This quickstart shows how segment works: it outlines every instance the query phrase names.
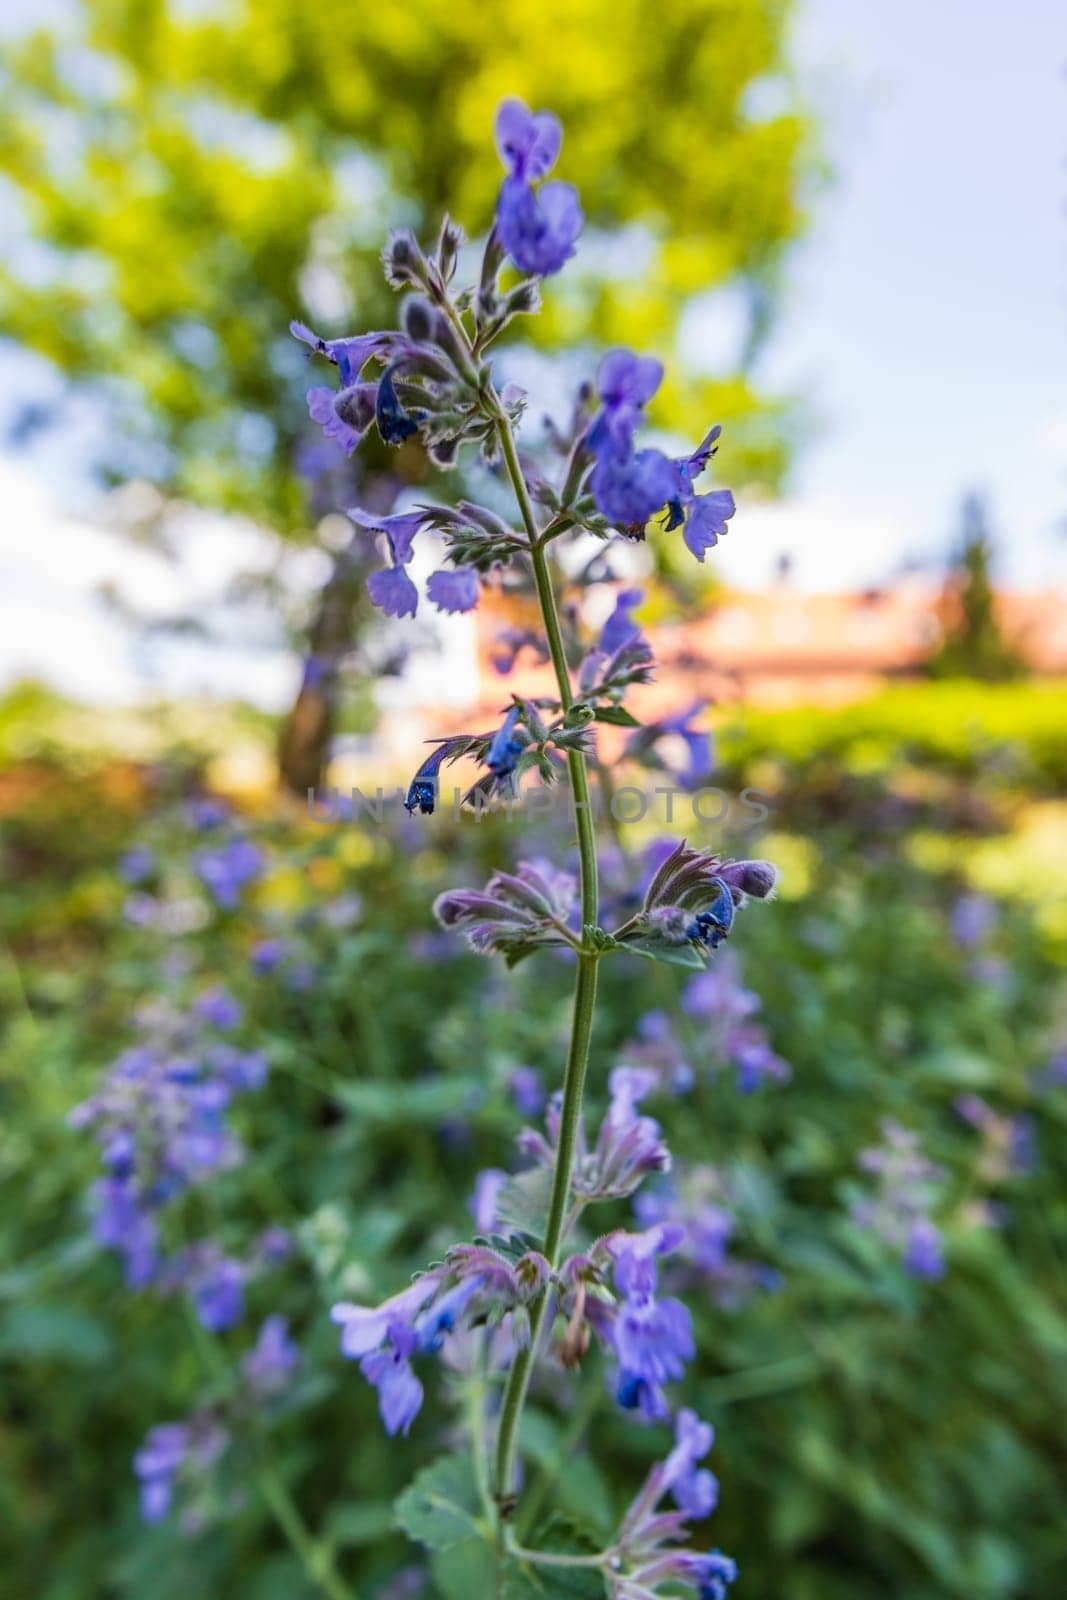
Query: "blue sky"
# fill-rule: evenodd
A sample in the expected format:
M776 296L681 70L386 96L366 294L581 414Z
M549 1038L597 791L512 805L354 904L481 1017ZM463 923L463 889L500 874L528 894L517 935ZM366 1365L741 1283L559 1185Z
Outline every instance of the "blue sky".
M797 36L802 78L827 118L826 145L838 172L794 265L785 314L763 370L767 380L808 391L819 432L799 457L788 501L772 521L796 556L800 578L817 583L887 573L896 562L942 554L962 489L977 483L991 494L1005 578L1027 584L1067 578L1067 10L1058 0L1023 0L1009 8L973 0L803 0ZM740 554L741 524L731 549L732 563L758 577L760 560ZM791 505L807 531L808 547L789 537Z
M805 394L813 427L781 504L744 503L715 561L718 572L738 584L765 584L781 551L792 554L796 583L810 590L877 583L915 561L936 568L946 556L962 492L975 485L990 492L1004 578L1016 586L1067 583L1067 13L1060 0L1020 0L1008 11L983 0L801 0L795 41L801 83L825 121L825 145L837 176L816 207L812 230L793 261L780 327L764 359L761 377L768 386ZM76 504L84 491L70 464L49 448L36 463L0 453L0 683L28 669L111 698L136 682L144 664L117 647L113 625L96 613L91 589L111 576L136 576L135 553L81 521ZM25 378L26 363L0 356L0 411L6 411ZM181 691L218 668L163 665L156 684ZM144 571L141 582L164 610L176 596L173 570ZM227 540L219 530L210 545L222 567ZM234 561L243 550L244 530L237 531ZM67 504L54 507L56 482Z

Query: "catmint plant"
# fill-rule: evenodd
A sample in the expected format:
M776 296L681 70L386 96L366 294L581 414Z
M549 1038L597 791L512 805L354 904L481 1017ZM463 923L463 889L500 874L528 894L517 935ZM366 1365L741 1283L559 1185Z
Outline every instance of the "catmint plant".
M442 769L463 758L480 769L466 797L471 805L517 797L523 778L569 786L577 863L534 858L495 870L483 886L451 889L433 907L441 925L510 967L545 949L574 964L573 1014L561 1085L548 1101L544 1129L523 1135L524 1171L484 1173L471 1203L479 1230L377 1306L345 1301L332 1307L344 1351L376 1391L386 1433L406 1434L415 1426L436 1358L480 1374L468 1426L472 1472L449 1457L422 1472L397 1506L401 1524L432 1550L480 1537L492 1552L493 1593L518 1593L529 1572L571 1568L595 1571L616 1600L643 1600L686 1586L703 1600L720 1600L737 1571L721 1553L681 1549L689 1524L712 1512L718 1489L705 1466L713 1431L673 1394L696 1350L689 1310L661 1286L662 1269L690 1238L685 1224L667 1217L636 1230L596 1227L596 1207L632 1197L649 1174L665 1174L671 1162L659 1125L643 1103L666 1087L660 1074L645 1065L594 1065L594 1087L607 1104L595 1135L586 1135L583 1105L601 960L639 957L703 971L730 935L739 909L772 893L775 869L762 861L730 861L682 841L663 852L647 882L618 898L618 914L602 920L591 794L600 767L594 731L598 722L630 728L632 750L659 766L661 740L680 743L688 782L700 779L712 758L690 708L645 729L625 706L628 690L652 676L652 653L633 617L641 592L623 588L597 637L584 636L580 604L561 605L560 540L679 539L700 563L725 533L736 506L728 489L701 489L721 431L712 426L695 448L673 456L640 436L664 370L656 357L613 349L580 394L568 432L553 431L557 468L516 437L527 397L515 384L498 385L490 348L515 319L538 311L543 284L573 257L584 218L575 189L551 176L563 146L558 119L508 99L496 113L496 142L504 170L494 221L471 282L458 279L464 236L448 216L428 252L407 229L393 234L382 255L387 279L402 294L398 328L326 340L298 321L291 332L337 372L337 383L310 389L308 411L327 436L351 453L372 427L387 446L419 441L435 464L449 469L473 446L492 492L479 498L348 512L383 558L367 584L370 599L387 617L412 617L426 603L445 613L467 613L502 575L536 593L541 627L510 630L498 643L494 665L506 676L522 652L551 663L555 691L532 698L513 693L491 728L442 731L411 780L406 806L420 817L434 814ZM551 1384L581 1369L594 1345L610 1373L613 1403L646 1423L673 1422L673 1438L604 1550L579 1552L527 1537L520 1454L522 1417L535 1370ZM742 1070L754 1078L783 1071L749 1023L748 1049L764 1052ZM417 546L436 549L439 562L421 591L410 571ZM226 860L203 872L222 899L244 865ZM516 1099L533 1111L543 1091L527 1074L514 1084ZM742 1028L750 1008L735 1001L729 1025ZM500 479L510 485L513 511L501 511ZM711 994L698 1004L717 1014L725 1004Z

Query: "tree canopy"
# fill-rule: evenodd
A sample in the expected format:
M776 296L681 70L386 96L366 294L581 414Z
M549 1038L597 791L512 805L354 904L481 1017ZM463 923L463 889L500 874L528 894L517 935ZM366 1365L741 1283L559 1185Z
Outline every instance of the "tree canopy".
M145 475L169 494L252 515L295 537L308 528L308 500L298 469L307 434L302 355L285 333L290 316L302 314L327 334L370 326L387 311L377 255L388 224L435 225L446 199L471 231L488 226L499 176L490 148L493 108L506 93L555 109L567 130L561 174L578 185L589 222L577 261L553 285L542 338L652 348L676 361L656 415L690 429L710 416L731 423L724 459L733 478L775 479L788 451L781 409L758 392L748 367L769 320L782 256L803 225L805 184L815 170L811 129L791 81L785 0L570 0L528 0L521 7L462 0L320 7L279 0L227 0L208 8L178 0L82 0L65 19L9 40L0 59L0 170L18 221L0 280L0 333L53 362L76 389L92 391L109 422L100 468L113 478ZM674 342L685 308L719 290L748 322L731 369L710 374L688 364Z

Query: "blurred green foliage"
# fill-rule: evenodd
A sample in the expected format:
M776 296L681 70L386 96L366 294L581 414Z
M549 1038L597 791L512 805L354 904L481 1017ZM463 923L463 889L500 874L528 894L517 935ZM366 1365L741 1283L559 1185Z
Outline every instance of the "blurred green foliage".
M306 315L327 333L375 326L392 311L377 260L387 227L404 221L434 232L446 206L475 233L488 225L500 173L490 145L493 108L509 92L558 111L566 128L563 174L578 184L590 224L579 260L553 287L535 337L555 343L623 341L669 354L685 308L720 289L741 325L736 369L711 375L675 366L657 415L666 424L727 420L731 476L774 480L786 456L785 417L751 386L747 365L768 325L782 254L804 225L804 193L815 170L811 127L791 80L786 38L792 0L675 0L667 13L653 0L537 0L515 7L464 0L319 8L275 0L190 7L177 0L81 0L62 22L18 33L0 51L0 169L19 220L0 280L0 332L51 361L107 410L103 467L117 476L143 475L183 498L244 511L298 535L308 516L293 457L306 426L304 358L285 332L291 315Z
M430 896L522 848L515 827L453 825L446 815L391 831L314 824L301 815L248 817L274 863L249 908L177 937L128 927L113 863L134 836L154 845L176 906L193 895L186 862L195 843L175 804L190 782L189 758L66 770L56 742L49 756L0 771L0 846L6 891L0 910L0 1218L0 1348L6 1415L0 1431L0 1569L12 1600L177 1600L193 1591L245 1600L314 1595L256 1488L263 1462L280 1474L361 1600L420 1555L395 1528L391 1503L418 1470L453 1448L448 1373L431 1377L429 1403L407 1442L384 1440L372 1391L340 1356L325 1311L336 1296L388 1293L470 1227L465 1203L478 1167L506 1164L518 1120L505 1085L518 1062L557 1080L569 1000L565 964L538 956L508 977L432 934ZM794 1080L743 1097L696 1033L686 1042L702 1068L692 1097L652 1101L678 1162L711 1161L721 1170L737 1220L737 1255L775 1267L782 1287L724 1310L710 1293L692 1295L700 1354L682 1392L719 1429L713 1464L723 1487L711 1540L739 1558L744 1594L804 1600L1023 1600L1057 1593L1062 1570L1063 1411L1067 1400L1067 1088L1041 1079L1067 1028L1063 984L1067 943L1014 885L1000 896L983 977L949 934L947 917L981 852L1010 853L1021 818L1049 802L1024 760L1033 691L1014 688L1017 765L961 764L948 686L910 690L906 717L894 696L831 714L794 714L785 765L775 718L752 716L736 774L774 787L768 851L785 868L781 899L745 912L732 942ZM167 987L177 1000L222 979L247 1003L244 1040L270 1050L272 1079L239 1107L249 1161L189 1198L178 1228L215 1230L236 1249L268 1220L296 1228L300 1251L284 1272L253 1286L251 1316L286 1310L306 1351L306 1370L264 1438L245 1440L227 1461L221 1521L194 1540L139 1524L130 1458L147 1429L224 1390L248 1328L224 1336L207 1366L178 1303L124 1290L117 1265L87 1241L86 1192L99 1167L93 1143L64 1121L129 1035L132 1008ZM570 1517L600 1537L665 1441L601 1404L595 1419L564 1375L536 1393L524 1447ZM917 1284L846 1215L858 1154L889 1115L916 1129L949 1178L941 1214L949 1267L942 1282ZM590 1120L641 1013L674 1005L675 973L605 962L592 1065ZM978 1092L1003 1115L1030 1118L1037 1157L1030 1171L998 1161L953 1107L961 1092ZM317 970L306 990L252 977L246 961L254 937L284 929ZM436 1560L436 1593L464 1600L479 1586L462 1548ZM354 893L361 908L347 926L330 911ZM597 1391L602 1376L592 1355L583 1383ZM172 960L181 945L193 964L183 976Z

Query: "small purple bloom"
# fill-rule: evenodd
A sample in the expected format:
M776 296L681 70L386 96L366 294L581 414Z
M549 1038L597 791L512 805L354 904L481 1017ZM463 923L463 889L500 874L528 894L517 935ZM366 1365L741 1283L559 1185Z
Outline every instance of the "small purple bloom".
M962 950L971 951L982 945L995 928L997 920L997 910L994 902L984 895L973 893L967 893L959 897L952 909L950 917L950 927L956 943Z
M479 1172L476 1178L474 1192L469 1205L478 1233L489 1234L497 1224L497 1207L500 1196L508 1181L508 1174L500 1169L490 1168Z
M440 1274L432 1271L418 1278L407 1288L375 1308L342 1302L331 1307L331 1320L342 1327L341 1344L342 1353L350 1359L357 1359L374 1351L385 1341L391 1326L402 1324L412 1325L416 1315L440 1287Z
M412 560L414 539L426 521L426 512L422 510L384 515L369 514L358 507L351 507L346 514L362 528L372 533L385 535L394 565L405 565Z
M502 185L497 206L497 232L506 251L520 271L542 277L556 273L573 254L575 243L584 221L576 190L569 183L545 182L536 193L531 186L532 180L544 178L556 162L563 138L559 122L550 112L531 113L521 101L508 98L498 109L494 128L497 146L508 175Z
M427 584L427 596L440 611L451 613L467 612L477 607L479 596L479 585L476 568L469 566L440 569L431 575Z
M613 524L622 528L641 528L671 499L675 484L675 469L670 460L657 449L646 449L632 454L606 452L599 457L590 480L598 510Z
M119 874L127 884L134 885L142 883L156 871L156 863L154 853L147 846L138 845L133 847L124 854L119 863Z
M597 384L602 407L589 433L588 444L594 454L627 455L632 451L635 430L642 419L645 405L654 396L662 381L664 369L662 363L651 357L639 357L626 348L609 351L602 360L598 373Z
M208 832L222 825L229 817L229 807L221 800L214 797L201 797L189 801L185 811L190 825L198 832Z
M392 559L392 566L371 575L366 583L371 600L388 615L398 617L416 614L418 595L415 586L402 568L413 558L413 543L426 518L424 511L378 516L353 506L347 513L358 525L369 531L386 537Z
M527 1066L519 1066L513 1072L509 1080L509 1087L516 1108L523 1117L534 1117L540 1113L545 1103L545 1094L542 1075L537 1069Z
M940 1231L927 1217L918 1217L911 1224L904 1260L905 1269L914 1277L935 1280L945 1275L944 1253Z
M380 1412L386 1433L391 1437L399 1433L407 1434L421 1407L424 1395L423 1386L411 1367L410 1357L416 1347L413 1331L405 1323L396 1323L388 1329L385 1346L363 1357L360 1363L361 1374L378 1390Z
M602 628L598 649L609 657L624 646L641 637L640 626L632 619L631 612L644 601L644 591L635 587L620 591L616 597L614 609Z
M313 420L319 423L327 437L351 455L360 444L373 411L374 386L357 385L337 391L324 386L315 386L307 391L308 411Z
M216 986L200 995L195 1002L193 1009L197 1017L213 1026L223 1030L228 1030L237 1026L243 1018L243 1006L220 986Z
M491 741L485 759L486 765L499 781L509 777L515 772L518 759L528 742L515 736L515 730L521 714L521 707L513 705Z
M300 1363L300 1350L289 1337L289 1324L285 1316L274 1314L262 1323L255 1346L243 1357L241 1364L242 1373L256 1394L266 1396L277 1393L285 1387Z
M158 1245L158 1226L154 1218L141 1208L134 1186L125 1179L109 1178L94 1183L92 1191L94 1210L93 1231L98 1244L122 1254L127 1284L131 1289L143 1288L155 1279L162 1263Z
M371 574L367 580L367 591L373 603L387 615L398 618L416 615L418 592L414 584L402 567L394 566Z
M286 958L289 953L289 947L286 941L275 937L259 941L253 948L250 957L250 963L254 972L262 976L273 972Z
M134 1458L134 1470L141 1482L141 1509L143 1520L150 1524L163 1520L169 1512L173 1499L174 1480L185 1459L189 1445L188 1428L183 1424L161 1424L151 1430Z
M150 1430L133 1461L133 1469L141 1484L141 1512L145 1522L152 1524L162 1521L171 1510L177 1477L202 1475L208 1471L229 1444L229 1434L208 1415L199 1413L187 1422L161 1424Z
M558 119L550 112L531 113L524 103L516 98L508 98L499 105L494 122L494 137L501 160L511 177L526 181L544 177L556 163L562 143L562 129Z
M389 336L380 332L372 332L362 335L332 340L323 340L301 321L291 321L290 332L297 339L311 346L314 351L338 366L342 384L346 387L354 383L367 361L376 354L380 355L384 346L389 343Z
M441 766L453 748L452 740L444 740L421 764L411 781L405 801L405 809L412 815L416 810L425 815L432 814L436 806L437 783Z
M400 403L394 384L394 375L401 363L397 362L387 369L378 382L374 415L380 437L386 444L399 445L417 433L418 424L424 413L409 415Z
M697 1463L712 1450L714 1431L710 1424L701 1421L692 1410L684 1409L677 1414L675 1445L663 1466L665 1485L669 1489L679 1509L692 1518L704 1518L714 1510L718 1499L718 1484L712 1473L706 1469L698 1468Z
M524 273L544 277L558 272L575 253L575 245L585 220L575 188L571 184L555 181L543 184L537 194L525 181L509 177L502 186L497 205L497 228L501 241L514 264Z
M194 869L218 905L224 910L234 910L238 904L243 889L261 875L263 870L263 858L260 851L249 841L241 837L235 837L220 847L199 852L193 862Z
M693 499L686 522L683 537L687 547L698 560L703 562L706 551L716 545L719 538L727 533L727 521L735 515L736 507L733 494L728 490L717 490Z
M200 1323L211 1332L222 1332L236 1325L242 1318L244 1311L244 1270L240 1262L223 1257L206 1265L194 1273L192 1298Z
M656 1255L671 1250L680 1242L683 1230L662 1224L639 1235L625 1235L615 1249L615 1286L621 1297L613 1333L614 1349L620 1364L618 1396L623 1406L638 1407L655 1416L662 1414L661 1384L684 1375L685 1364L695 1353L690 1315L683 1303L675 1299L656 1299Z

